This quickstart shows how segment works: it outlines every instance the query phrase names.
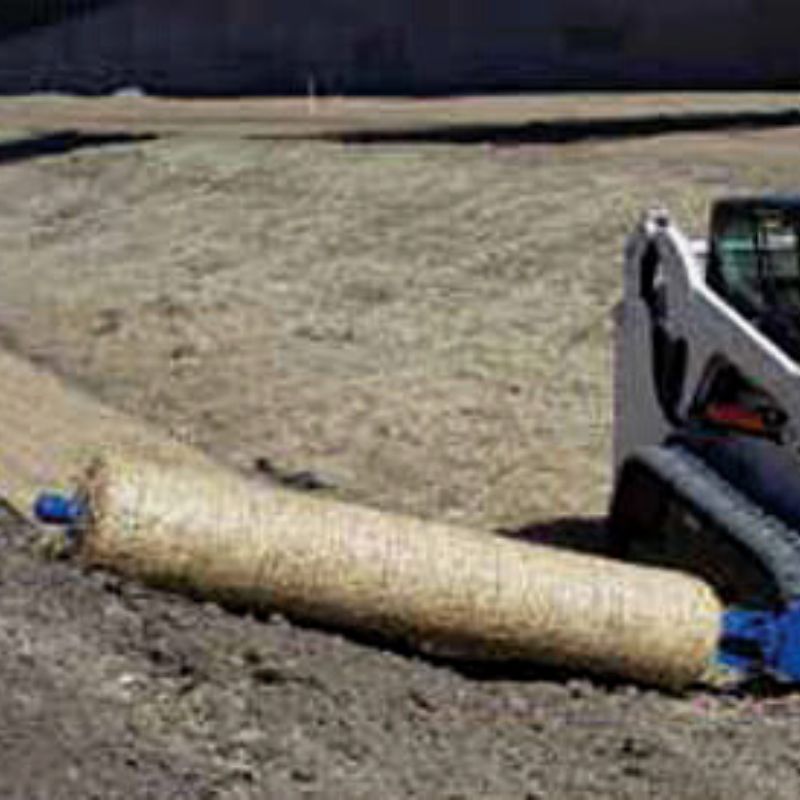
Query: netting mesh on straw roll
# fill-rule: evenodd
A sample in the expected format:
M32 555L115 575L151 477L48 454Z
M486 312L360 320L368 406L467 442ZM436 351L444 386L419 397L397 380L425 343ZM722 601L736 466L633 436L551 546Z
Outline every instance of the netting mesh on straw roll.
M259 485L222 470L167 467L139 460L109 457L94 466L86 485L92 516L81 551L85 560L168 587L189 589L207 597L255 609L280 610L297 618L376 632L415 644L432 643L449 652L484 658L518 659L612 674L677 688L696 679L706 666L717 642L720 608L711 590L695 578L522 543L463 529L332 502Z

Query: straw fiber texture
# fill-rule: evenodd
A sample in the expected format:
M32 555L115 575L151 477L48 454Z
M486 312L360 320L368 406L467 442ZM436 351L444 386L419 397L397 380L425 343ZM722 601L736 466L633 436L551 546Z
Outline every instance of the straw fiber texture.
M468 530L326 501L256 484L217 468L168 467L150 462L111 456L96 464L85 483L92 516L83 541L82 556L88 562L239 607L262 611L279 610L297 619L372 632L447 654L492 659L515 659L610 674L677 689L699 678L718 643L720 607L710 588L690 577L517 542Z
M30 516L35 496L45 488L66 489L85 472L86 465L98 451L116 450L147 453L149 458L166 463L206 464L207 460L199 451L170 439L139 421L100 403L76 389L69 387L55 376L0 348L0 386L2 393L0 404L0 496L23 514Z

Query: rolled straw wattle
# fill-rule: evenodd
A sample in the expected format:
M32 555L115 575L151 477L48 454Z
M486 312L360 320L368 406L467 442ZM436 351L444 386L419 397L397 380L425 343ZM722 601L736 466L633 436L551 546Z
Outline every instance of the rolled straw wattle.
M721 608L710 588L692 577L509 540L474 531L337 503L256 484L222 469L163 465L136 458L110 456L97 463L84 483L91 516L81 549L84 560L157 584L252 610L277 610L297 619L381 634L417 646L429 644L449 654L484 659L521 660L617 676L677 689L699 679L717 649Z

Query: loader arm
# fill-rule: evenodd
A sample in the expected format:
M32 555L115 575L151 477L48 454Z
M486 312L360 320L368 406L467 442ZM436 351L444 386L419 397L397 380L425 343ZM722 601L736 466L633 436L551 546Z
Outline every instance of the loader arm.
M764 388L786 414L780 444L789 451L800 472L800 365L707 285L704 250L685 236L663 212L649 212L632 234L626 252L623 301L617 312L617 438L615 455L618 466L633 449L660 442L687 423L714 366L723 363L733 365L755 385ZM668 346L683 354L684 363L677 373L668 376L674 384L666 388L672 399L667 409L658 394L657 380L666 378L657 372L670 366L659 361L654 338L662 335ZM649 422L651 431L643 430Z

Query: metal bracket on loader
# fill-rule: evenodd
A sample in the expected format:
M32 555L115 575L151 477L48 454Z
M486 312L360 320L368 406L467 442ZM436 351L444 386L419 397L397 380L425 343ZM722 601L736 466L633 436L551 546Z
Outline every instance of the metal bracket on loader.
M718 664L745 679L767 676L783 683L800 683L800 601L796 601L781 612L760 611L734 608L727 610L723 616L723 627L718 656Z
M45 525L58 526L64 530L68 539L76 539L79 535L87 514L87 507L85 499L77 495L69 497L58 493L42 492L37 498L34 505L34 514L37 520Z

